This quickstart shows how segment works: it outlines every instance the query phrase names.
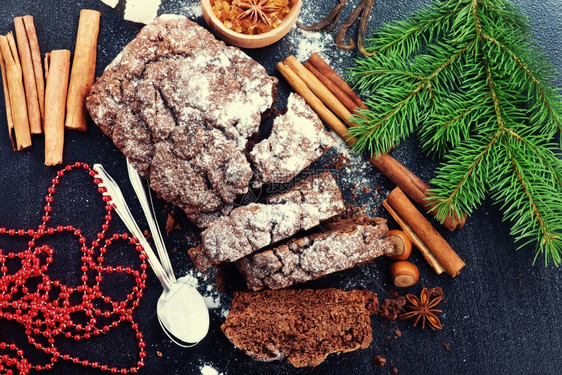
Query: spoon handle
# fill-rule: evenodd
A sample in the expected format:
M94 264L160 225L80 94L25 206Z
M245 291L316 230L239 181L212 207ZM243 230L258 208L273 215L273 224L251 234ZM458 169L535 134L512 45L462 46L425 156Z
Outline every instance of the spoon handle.
M127 160L127 167L129 179L138 198L148 223L160 261L164 269L171 280L175 282L176 280L169 256L158 224L154 215L154 209L150 193L145 188L145 186L138 173Z
M157 256L153 251L133 217L118 185L115 181L105 170L101 164L95 164L93 168L102 180L100 186L105 187L107 191L102 194L110 196L113 207L128 229L138 241L141 245L155 274L162 284L165 290L169 291L173 283L172 281L158 260Z

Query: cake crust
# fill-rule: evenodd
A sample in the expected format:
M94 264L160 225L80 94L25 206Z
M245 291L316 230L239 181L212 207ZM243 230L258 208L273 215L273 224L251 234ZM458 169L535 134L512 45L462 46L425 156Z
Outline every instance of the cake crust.
M246 280L248 289L252 290L285 288L296 283L301 283L322 277L328 274L370 262L377 257L392 251L393 246L388 237L388 228L384 219L380 218L372 219L365 215L323 225L323 231L303 237L290 240L288 243L272 249L249 255L237 261L237 266Z
M223 262L233 262L264 247L290 237L300 231L309 229L330 218L344 211L345 207L341 193L335 181L329 172L322 172L305 178L288 191L271 197L264 203L254 203L244 206L234 208L227 216L223 216L215 220L201 234L201 244L188 251L195 265L201 270L207 270L211 265Z

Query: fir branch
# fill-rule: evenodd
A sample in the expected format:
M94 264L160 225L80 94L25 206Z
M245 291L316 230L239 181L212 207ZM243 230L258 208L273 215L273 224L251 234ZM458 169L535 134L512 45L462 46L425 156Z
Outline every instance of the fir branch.
M405 20L386 25L370 39L375 56L358 58L350 76L362 94L370 97L366 102L370 109L353 118L357 124L349 130L358 139L355 146L358 151L366 150L375 155L386 152L416 131L425 152L445 158L432 181L432 199L436 202L437 218L443 220L446 216L470 214L488 194L503 210L504 218L512 223L511 233L522 246L534 242L537 246L536 258L543 255L545 264L552 262L558 266L562 261L562 164L559 148L551 143L553 136L562 132L562 98L549 82L555 72L531 41L525 17L518 13L516 7L505 0L445 0L436 2Z
M419 11L412 16L416 21L414 25L410 22L398 22L387 24L385 28L381 30L375 38L368 39L367 42L373 45L367 50L379 53L391 54L398 53L403 59L407 59L413 53L421 47L421 41L424 40L428 43L440 36L443 31L462 11L467 9L469 4L462 5L460 1L450 0L440 4L430 5L429 9L423 9Z

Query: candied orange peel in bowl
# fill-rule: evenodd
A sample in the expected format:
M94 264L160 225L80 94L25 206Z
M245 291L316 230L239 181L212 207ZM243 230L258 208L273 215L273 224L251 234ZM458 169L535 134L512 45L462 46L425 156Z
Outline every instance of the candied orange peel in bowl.
M214 14L223 24L227 28L239 33L251 35L263 33L267 32L279 26L283 20L291 10L292 0L214 0L212 9Z
M228 43L245 48L259 48L272 44L286 35L295 23L302 4L302 0L201 0L203 15L207 23L216 36Z

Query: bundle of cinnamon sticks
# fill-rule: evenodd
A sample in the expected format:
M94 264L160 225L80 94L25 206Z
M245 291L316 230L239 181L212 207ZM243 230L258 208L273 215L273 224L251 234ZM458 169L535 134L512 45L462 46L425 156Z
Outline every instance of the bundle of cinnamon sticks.
M408 235L412 241L420 250L424 257L438 274L446 272L454 278L465 264L443 238L410 201L407 196L416 202L425 212L434 213L434 204L427 200L429 185L388 154L384 154L376 158L372 156L369 160L377 169L398 186L384 202L386 208ZM357 140L349 134L348 128L355 125L351 119L353 114L358 114L358 110L367 108L360 98L346 82L318 54L313 53L304 65L293 56L287 57L284 61L277 64L277 68L283 76L298 94L302 96L310 106L328 126L351 147ZM448 217L442 224L450 230L458 229L465 223L465 217Z
M15 39L11 32L6 35L0 35L0 62L9 135L14 151L24 150L32 145L31 134L45 134L45 165L54 165L62 163L65 121L68 128L86 131L87 117L84 102L95 77L97 39L99 30L100 12L86 9L81 11L72 70L70 74L70 50L56 50L46 54L44 67L41 55L33 17L29 15L14 18Z

